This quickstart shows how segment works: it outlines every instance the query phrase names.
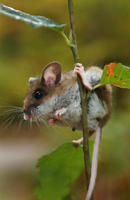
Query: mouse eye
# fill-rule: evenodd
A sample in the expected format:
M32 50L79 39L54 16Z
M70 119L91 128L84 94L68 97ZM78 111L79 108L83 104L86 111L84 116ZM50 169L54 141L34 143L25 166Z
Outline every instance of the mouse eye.
M46 97L46 92L41 89L36 90L33 94L34 98L36 99L40 99L44 97L45 95Z

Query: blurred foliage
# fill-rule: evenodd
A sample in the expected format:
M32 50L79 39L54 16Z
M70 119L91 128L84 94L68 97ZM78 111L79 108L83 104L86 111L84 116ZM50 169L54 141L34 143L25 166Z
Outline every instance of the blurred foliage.
M73 143L72 142L70 143L66 143L61 146L55 150L51 153L40 158L39 163L38 161L39 173L38 178L39 182L39 186L37 189L36 193L39 197L41 199L51 200L52 199L56 200L67 199L71 188L74 183L80 175L83 170L84 166L83 155L82 146L78 147L78 148L74 147ZM92 157L93 142L91 139L89 146L91 157Z
M79 176L81 172L83 169L84 164L83 163L83 157L82 148L76 148L71 144L73 143L66 143L60 147L50 154L41 158L39 161L38 166L40 168L39 177L39 181L40 185L37 190L37 193L41 200L42 199L46 199L50 200L53 199L60 200L67 196L70 190L70 188L74 182Z
M0 101L0 105L18 105L22 106L23 101L28 85L28 78L31 76L36 76L40 74L44 66L48 63L55 60L59 61L63 66L63 72L73 68L73 59L70 51L63 39L59 34L50 30L44 28L34 29L23 23L7 17L0 15L0 92L1 90ZM130 4L129 0L121 0L115 1L111 0L107 1L99 0L75 0L75 23L80 59L85 66L90 65L96 65L103 66L108 63L113 62L120 62L127 66L130 66L130 58L129 54L130 50ZM108 125L104 128L100 160L99 165L99 179L103 182L100 185L105 187L110 178L110 185L113 180L118 180L119 176L123 181L125 176L129 177L130 162L129 157L130 125L129 121L130 115L130 91L127 89L121 89L114 89L113 96L113 113ZM48 0L44 1L40 0L37 2L29 0L18 1L18 0L11 1L3 0L2 3L33 15L42 15L52 19L59 24L68 24L68 18L67 5L66 1L54 0ZM47 133L49 139L52 146L61 143L66 140L70 140L81 135L76 131L73 135L70 129L57 128L50 129ZM117 187L116 194L118 198L112 198L113 194L113 190L108 187L109 199L128 200L128 186L122 181L122 183L127 190L122 190ZM103 197L98 199L107 199L106 193L102 193ZM124 192L125 196L121 197L121 192ZM68 27L65 27L65 31L68 33ZM102 181L104 177L105 182Z

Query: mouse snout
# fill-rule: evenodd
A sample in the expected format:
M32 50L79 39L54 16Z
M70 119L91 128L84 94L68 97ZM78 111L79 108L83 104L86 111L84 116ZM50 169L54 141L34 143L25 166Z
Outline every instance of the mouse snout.
M36 112L37 114L36 109L37 108L33 105L30 105L29 107L23 109L24 117L25 120L35 120L36 118Z

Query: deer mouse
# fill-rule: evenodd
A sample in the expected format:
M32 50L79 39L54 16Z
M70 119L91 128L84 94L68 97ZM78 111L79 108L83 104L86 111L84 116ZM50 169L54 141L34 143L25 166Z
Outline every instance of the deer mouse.
M61 73L61 65L57 62L52 62L45 67L42 72L41 77L37 78L29 78L30 85L25 98L23 107L24 109L24 119L27 120L33 119L31 120L43 119L47 121L53 125L55 123L60 125L69 126L74 129L82 130L81 115L82 115L81 104L79 89L77 81L77 74L81 75L82 81L86 88L86 92L92 89L92 87L99 83L102 75L102 69L93 66L84 71L84 67L80 63L76 64L74 71L71 71L64 74ZM106 85L99 88L93 91L90 96L87 103L87 110L88 124L90 135L95 131L100 123L101 128L105 124L109 117L111 109L111 93L112 93L110 85Z
M81 78L83 83L86 88L86 92L92 89L90 96L87 101L87 118L88 122L89 136L96 132L95 139L92 162L91 175L89 187L86 200L90 200L93 192L97 174L98 156L99 147L101 134L101 130L109 118L111 110L112 102L112 90L110 85L106 85L98 88L94 90L92 90L94 86L99 83L102 75L102 70L96 66L89 67L85 72L83 65L79 63L76 64L74 70L63 74L61 72L61 65L57 62L52 62L45 67L42 72L41 77L35 78L29 78L30 85L25 98L23 107L24 111L24 120L43 120L47 121L52 125L56 124L70 127L74 130L75 129L82 130L82 123L81 118L82 114L81 103L79 88L77 81L77 73ZM77 144L82 143L83 139L80 139L73 142Z

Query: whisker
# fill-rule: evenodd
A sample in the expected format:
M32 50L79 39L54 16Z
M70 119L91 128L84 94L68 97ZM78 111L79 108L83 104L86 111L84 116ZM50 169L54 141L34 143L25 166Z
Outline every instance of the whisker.
M36 122L38 125L38 127L40 127L40 123L38 119L37 118Z
M31 118L29 122L31 123L29 123L30 125L30 129L32 129L32 120Z
M65 124L69 127L71 128L71 124L70 126L69 122L65 121L67 120L62 119Z
M4 124L3 128L7 129L13 122L15 120L15 116L13 116L4 121L3 126ZM10 120L10 121L9 122L9 120Z
M2 123L2 127L5 129L9 128L14 122L18 122L17 121L22 119L22 114L23 110L22 112L22 107L12 106L0 106L0 113L1 111L0 116L0 120Z
M39 120L42 121L45 126L45 127L50 128L52 128L52 126L41 117L43 116L40 116Z
M20 131L22 130L22 126L24 121L25 120L21 119L17 127L17 130Z
M18 116L19 123L18 124L18 130L21 130L23 124L24 127L24 123L25 121L23 117L23 113L20 113Z
M14 115L22 113L21 111L11 109L9 110L0 110L1 114L0 112L0 117L8 116L11 115L16 114Z
M18 110L22 111L23 108L22 107L14 106L0 106L1 111L2 110L6 110L4 109L8 110L10 109L13 110Z
M35 121L35 123L39 129L39 125L37 121Z

